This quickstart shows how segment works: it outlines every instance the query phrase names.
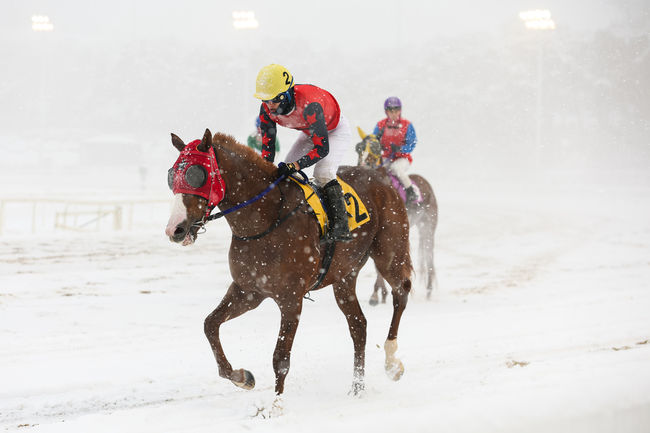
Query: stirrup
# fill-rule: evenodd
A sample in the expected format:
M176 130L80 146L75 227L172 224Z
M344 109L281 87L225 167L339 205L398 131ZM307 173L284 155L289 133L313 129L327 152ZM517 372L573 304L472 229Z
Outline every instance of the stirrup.
M413 186L410 187L406 189L405 188L406 196L406 205L416 205L420 197Z

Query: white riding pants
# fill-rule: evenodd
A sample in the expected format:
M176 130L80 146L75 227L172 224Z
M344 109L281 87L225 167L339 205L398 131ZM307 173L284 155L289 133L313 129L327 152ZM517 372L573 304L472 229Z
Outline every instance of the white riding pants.
M343 160L352 143L352 137L348 121L341 113L339 122L336 128L328 132L329 150L328 155L313 165L314 169L313 174L315 181L319 186L323 186L330 181L336 178L336 174L339 166ZM301 132L300 135L291 148L285 157L285 161L294 162L309 152L314 146L310 137Z
M410 161L406 158L400 158L388 163L386 166L389 171L401 182L405 189L409 188L411 185L411 181L406 171L410 168Z

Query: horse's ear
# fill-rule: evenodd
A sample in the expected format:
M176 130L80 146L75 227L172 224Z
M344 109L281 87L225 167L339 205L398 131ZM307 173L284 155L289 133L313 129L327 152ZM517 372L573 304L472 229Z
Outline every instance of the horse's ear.
M177 150L179 150L179 152L183 150L185 146L184 142L176 135L173 133L171 133L171 135L172 143Z
M357 130L362 140L363 139L365 138L367 134L365 134L365 132L358 126L357 125Z
M209 148L212 144L212 135L209 129L206 128L204 135L201 142L197 147L197 150L204 152L207 152Z

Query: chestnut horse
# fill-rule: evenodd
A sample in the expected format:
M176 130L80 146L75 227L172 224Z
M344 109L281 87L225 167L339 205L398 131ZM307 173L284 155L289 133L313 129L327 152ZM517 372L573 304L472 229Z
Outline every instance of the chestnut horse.
M186 144L172 133L172 143L182 153L168 175L175 197L175 204L166 229L171 242L192 244L216 204L233 232L229 255L230 272L233 280L219 306L205 319L204 330L217 362L219 374L243 389L252 389L255 384L254 376L246 369L233 369L222 348L219 331L221 324L255 308L266 298L274 299L280 310L281 323L273 358L275 377L275 391L278 396L284 391L285 379L289 371L291 350L302 310L303 298L309 291L332 285L337 304L347 320L354 347L354 361L352 393L356 394L363 390L366 336L366 319L360 307L355 291L358 272L371 256L378 270L391 286L394 310L384 348L386 356L385 369L391 379L398 380L404 371L401 361L396 357L398 329L411 287L412 268L408 240L408 216L398 194L376 170L360 167L342 167L338 175L354 188L366 207L371 220L353 231L354 239L346 243L335 243L331 264L324 277L318 278L328 244L322 240L318 222L307 206L303 192L293 180L277 178L277 168L251 149L238 143L233 137L219 133L213 135L206 129L203 139ZM248 205L252 198L260 198L252 205Z
M418 272L426 277L427 299L430 299L432 291L437 285L436 273L434 263L434 240L438 219L438 205L433 189L429 182L421 176L416 174L412 174L408 176L420 192L421 199L419 203L407 206L407 211L411 227L417 227L419 237L418 254ZM365 134L361 128L357 128L362 141L355 146L358 154L358 165L379 170L389 184L400 183L397 179L393 179L386 169L381 167L382 159L381 145L376 136L372 134ZM378 271L374 287L369 303L375 306L379 301L377 292L381 291L382 297L382 304L386 302L387 291L382 275Z

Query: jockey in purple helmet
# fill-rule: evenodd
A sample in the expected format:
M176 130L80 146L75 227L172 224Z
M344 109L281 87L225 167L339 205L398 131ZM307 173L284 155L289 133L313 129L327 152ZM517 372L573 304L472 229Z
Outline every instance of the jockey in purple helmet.
M407 172L412 162L412 158L411 154L417 142L416 134L413 126L410 121L401 117L401 112L402 104L399 98L395 97L388 97L384 103L384 109L387 117L379 121L376 125L373 132L379 139L382 146L382 155L384 166L401 182L405 189L407 198L407 205L418 202L419 198L417 190L413 186Z

